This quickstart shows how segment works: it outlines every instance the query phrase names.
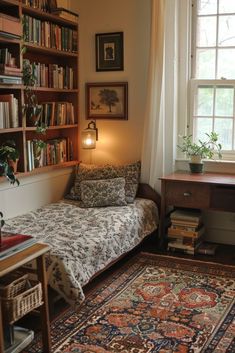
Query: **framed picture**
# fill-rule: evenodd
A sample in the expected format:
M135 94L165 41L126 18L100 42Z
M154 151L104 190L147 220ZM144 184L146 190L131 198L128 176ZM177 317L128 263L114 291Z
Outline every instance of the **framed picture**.
M123 70L123 32L116 32L114 33L100 33L96 34L96 71L119 71Z
M118 82L116 83L86 83L86 119L117 119L128 120L128 82Z

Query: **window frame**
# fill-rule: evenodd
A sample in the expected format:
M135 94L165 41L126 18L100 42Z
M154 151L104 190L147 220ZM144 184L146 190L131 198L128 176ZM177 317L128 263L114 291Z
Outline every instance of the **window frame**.
M189 59L190 73L188 77L188 98L189 104L187 125L188 131L186 133L194 135L194 122L195 100L196 94L198 86L220 86L229 87L233 86L235 92L235 79L195 79L196 67L196 46L197 24L197 0L191 0L191 13L188 13L191 19L191 37L189 38L190 42L190 54ZM222 151L223 160L234 161L235 163L235 93L234 95L234 104L233 111L234 109L233 120L233 150L227 150ZM218 57L216 52L216 65L217 65ZM212 118L214 123L215 116L213 114ZM218 44L216 41L216 50L217 52ZM218 25L216 30L218 31ZM217 40L218 38L218 33L217 34Z

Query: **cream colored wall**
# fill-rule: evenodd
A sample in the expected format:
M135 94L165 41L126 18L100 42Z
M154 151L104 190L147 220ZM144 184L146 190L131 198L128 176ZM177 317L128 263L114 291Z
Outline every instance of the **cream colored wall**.
M79 48L80 54L79 58L80 72L79 76L80 86L80 102L81 128L86 127L88 122L85 118L85 97L84 86L85 82L108 82L127 81L129 85L129 119L125 121L99 120L97 124L99 129L99 139L96 150L92 151L81 150L81 159L85 162L93 162L97 163L110 162L120 163L139 159L141 155L141 149L144 111L146 95L146 82L150 24L150 0L101 0L97 1L91 0L59 0L59 6L69 7L80 14L80 41ZM6 182L0 182L0 209L4 214L4 218L10 218L37 208L41 206L60 199L68 190L71 178L71 169L67 168L44 174L20 178L20 187L11 186ZM95 72L95 33L111 32L124 31L124 71L114 72Z
M81 129L86 128L89 121L85 120L85 82L110 82L127 81L129 86L129 117L127 121L117 120L97 120L97 124L99 131L99 139L96 150L90 151L80 149L80 159L86 162L100 163L111 162L117 163L134 161L141 158L141 150L146 94L147 66L148 62L148 54L150 39L150 0L101 0L97 1L91 0L70 0L70 8L79 14L79 22L80 26L79 37L79 49L80 53L79 60L80 70L79 74L80 90L80 125ZM124 31L124 71L100 72L96 72L95 65L95 33L118 32Z

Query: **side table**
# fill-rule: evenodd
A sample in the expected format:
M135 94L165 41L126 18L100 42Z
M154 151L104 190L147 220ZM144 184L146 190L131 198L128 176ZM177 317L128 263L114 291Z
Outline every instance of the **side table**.
M45 244L37 243L23 250L4 259L0 260L0 277L4 276L24 265L32 260L36 259L37 269L37 273L38 279L41 283L42 287L43 300L43 304L39 308L40 312L41 324L42 335L43 351L45 353L50 353L51 351L50 324L49 319L48 300L47 287L46 274L45 259L45 255L49 250L49 246ZM1 301L0 303L0 353L4 353L3 325L2 314Z

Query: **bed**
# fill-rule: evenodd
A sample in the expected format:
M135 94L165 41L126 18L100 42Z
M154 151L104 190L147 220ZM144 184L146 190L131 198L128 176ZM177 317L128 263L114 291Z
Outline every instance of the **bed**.
M48 284L62 296L70 304L76 308L80 305L84 298L83 288L96 274L100 272L122 256L137 246L148 235L152 233L157 229L158 223L158 209L155 196L146 185L141 185L137 196L132 203L128 203L122 206L90 207L81 207L81 202L78 200L64 199L58 202L47 205L23 215L14 218L7 221L4 230L16 233L27 234L34 236L38 241L48 243L51 249L46 258L46 263ZM151 199L142 198L146 195Z

